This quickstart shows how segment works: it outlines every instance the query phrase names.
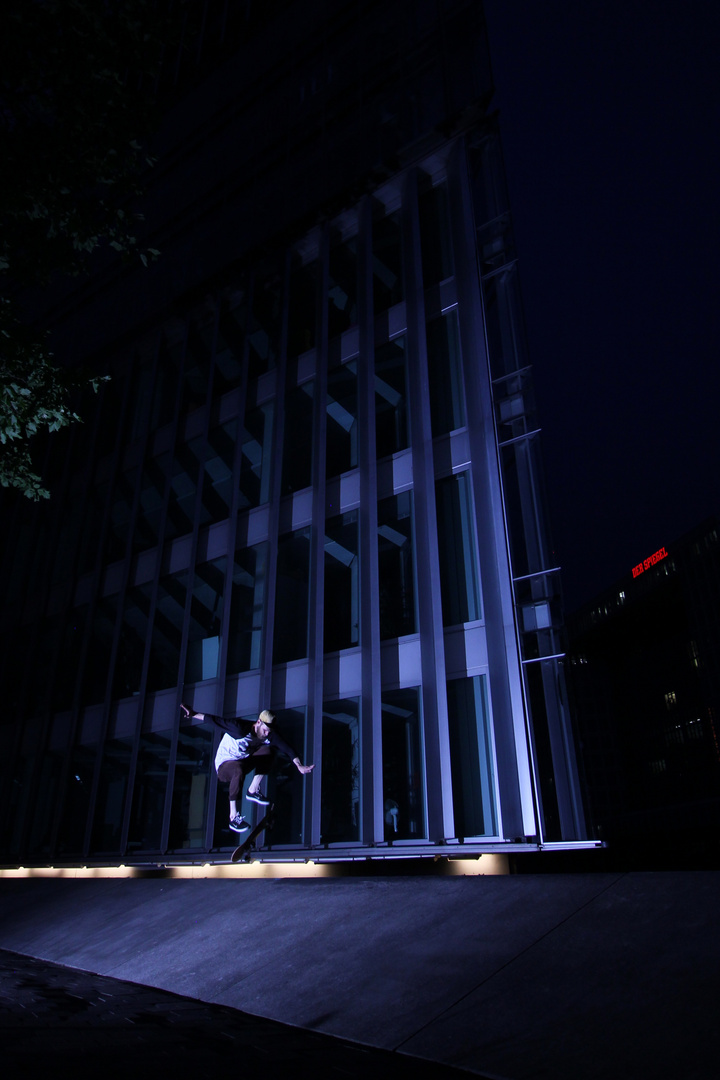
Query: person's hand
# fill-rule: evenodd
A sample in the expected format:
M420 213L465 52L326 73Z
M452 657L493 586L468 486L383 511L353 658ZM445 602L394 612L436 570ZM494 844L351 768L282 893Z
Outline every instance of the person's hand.
M191 715L190 710L186 705L181 703L180 707L184 714L186 718L190 716Z
M314 764L304 765L301 764L297 766L298 770L301 774L307 774L311 772L314 768Z

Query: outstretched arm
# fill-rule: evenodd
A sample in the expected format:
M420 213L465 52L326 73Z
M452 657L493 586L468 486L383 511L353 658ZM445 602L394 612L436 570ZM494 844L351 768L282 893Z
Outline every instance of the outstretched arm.
M205 720L205 714L198 712L194 712L186 705L181 703L180 707L186 718L191 718L196 719Z
M314 764L307 765L303 765L298 757L293 758L293 762L301 774L307 774L311 772L314 768Z

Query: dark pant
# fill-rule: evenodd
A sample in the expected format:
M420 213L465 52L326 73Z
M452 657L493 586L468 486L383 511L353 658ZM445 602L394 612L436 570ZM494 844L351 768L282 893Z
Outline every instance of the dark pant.
M271 746L263 745L248 758L235 760L227 760L221 763L217 770L218 779L223 783L229 783L229 800L237 802L241 797L245 779L248 774L253 771L259 774L266 774L269 770L275 753Z

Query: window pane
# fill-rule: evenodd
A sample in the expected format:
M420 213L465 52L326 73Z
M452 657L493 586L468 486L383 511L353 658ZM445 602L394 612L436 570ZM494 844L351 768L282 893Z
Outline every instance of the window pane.
M67 709L72 705L79 665L82 642L89 608L85 605L81 607L73 609L66 618L61 646L61 650L57 667L53 692L53 707L57 710Z
M168 575L159 582L157 603L153 623L147 685L149 691L153 691L175 687L178 680L178 670L185 601L187 573L183 571L182 575Z
M123 816L133 742L132 738L109 739L105 744L92 833L91 849L95 852L116 852L120 850Z
M376 218L373 223L372 234L373 295L374 299L374 309L376 314L386 310L403 300L402 241L400 213L398 211L389 215Z
M298 355L314 347L316 339L316 298L317 264L314 262L304 266L298 265L291 271L288 320L288 356Z
M189 329L186 347L183 381L183 399L181 409L182 416L186 416L192 410L203 407L206 403L209 378L211 367L214 330L214 319L197 326L193 321Z
M226 565L225 556L196 567L192 593L185 678L185 683L192 683L217 677L220 654L220 637L223 613L223 599Z
M276 366L280 335L282 310L281 295L281 275L276 267L268 266L255 275L252 300L252 311L248 326L248 354L249 364L248 375L250 379L255 378Z
M350 842L360 840L360 730L359 721L360 699L354 698L326 703L323 708L322 735L323 763L321 813L321 843Z
M436 482L436 504L441 591L444 625L455 625L481 618L476 557L476 543L468 474L461 473Z
M331 339L357 323L357 238L353 237L346 241L332 244L329 255L328 305L328 332Z
M169 463L169 454L160 458L152 458L146 461L142 472L139 505L135 524L134 545L136 551L151 548L160 543L166 476L166 469Z
M92 785L96 751L96 747L79 745L74 748L71 759L66 791L62 825L59 832L59 853L82 853Z
M426 288L452 276L453 272L452 250L446 184L439 184L434 187L430 186L428 180L428 185L419 195L420 228L424 284Z
M112 697L116 699L139 694L146 640L148 636L150 601L147 589L133 587L127 590L120 632L118 651L114 674Z
M379 459L408 447L406 338L402 336L376 350L375 361L376 452Z
M112 497L110 512L110 524L108 537L106 557L107 561L115 561L125 557L132 513L138 469L133 469L118 475Z
M380 618L380 634L382 640L416 632L415 607L414 552L412 492L405 493L382 500L378 504L378 539Z
M118 596L99 599L95 610L88 650L85 663L82 699L84 705L100 703L104 700L109 672L112 644L119 600Z
M244 285L237 285L228 291L224 298L223 312L220 318L216 344L214 387L214 394L221 394L232 389L241 383L245 343L245 336L248 318L248 298Z
M182 728L179 733L173 789L169 842L169 849L204 848L208 806L208 793L213 741L213 728L209 725L201 724Z
M466 420L457 317L456 311L452 311L447 315L431 320L427 326L427 339L432 435L437 436L449 432L464 425Z
M224 520L229 515L232 492L233 469L237 426L237 420L216 426L209 433L206 447L202 494L203 518L213 522Z
M255 507L267 502L269 498L270 468L270 458L272 446L274 407L272 402L249 410L246 415L242 435L242 452L240 472L239 508Z
M314 382L307 382L287 393L285 404L285 425L283 447L282 494L286 495L310 486L312 482L313 414Z
M359 583L357 510L327 520L324 545L325 552L324 607L324 652L329 653L357 645L359 641Z
M158 851L161 843L171 737L171 732L149 732L142 732L136 769L128 843L128 851Z
M192 532L199 467L204 448L204 438L197 437L186 444L179 444L172 459L168 516L165 531L165 539L169 539ZM206 521L208 516L201 513L201 518Z
M259 668L262 662L262 638L264 623L268 551L269 547L266 542L252 547L236 550L234 559L227 664L228 675Z
M419 688L383 692L382 702L383 803L385 841L425 838L425 826L422 739L419 711Z
M266 834L265 842L271 846L303 843L303 817L304 795L309 780L299 774L293 763L283 756L278 756L268 779L267 795L274 802L276 813L276 822L271 833ZM279 732L306 764L306 708L284 709L276 722Z
M273 653L273 663L280 663L307 657L310 528L307 528L279 538L277 558L277 574Z
M329 371L328 377L327 398L326 474L329 479L358 466L357 391L356 364L354 361Z
M453 800L456 837L488 836L497 834L495 806L494 775L484 675L450 681L447 685Z

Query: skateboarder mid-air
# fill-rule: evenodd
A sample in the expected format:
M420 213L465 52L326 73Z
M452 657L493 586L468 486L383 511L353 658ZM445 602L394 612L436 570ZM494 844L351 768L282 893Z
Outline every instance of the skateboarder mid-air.
M219 781L229 784L230 818L230 828L239 833L247 831L251 826L238 811L245 779L250 772L255 772L245 797L263 806L268 806L270 801L261 791L261 783L278 751L289 756L301 774L309 774L315 765L303 765L295 751L279 734L274 728L274 714L268 710L263 710L255 723L240 719L227 721L212 715L193 711L182 703L181 708L186 717L209 721L224 730L215 758L215 766Z

